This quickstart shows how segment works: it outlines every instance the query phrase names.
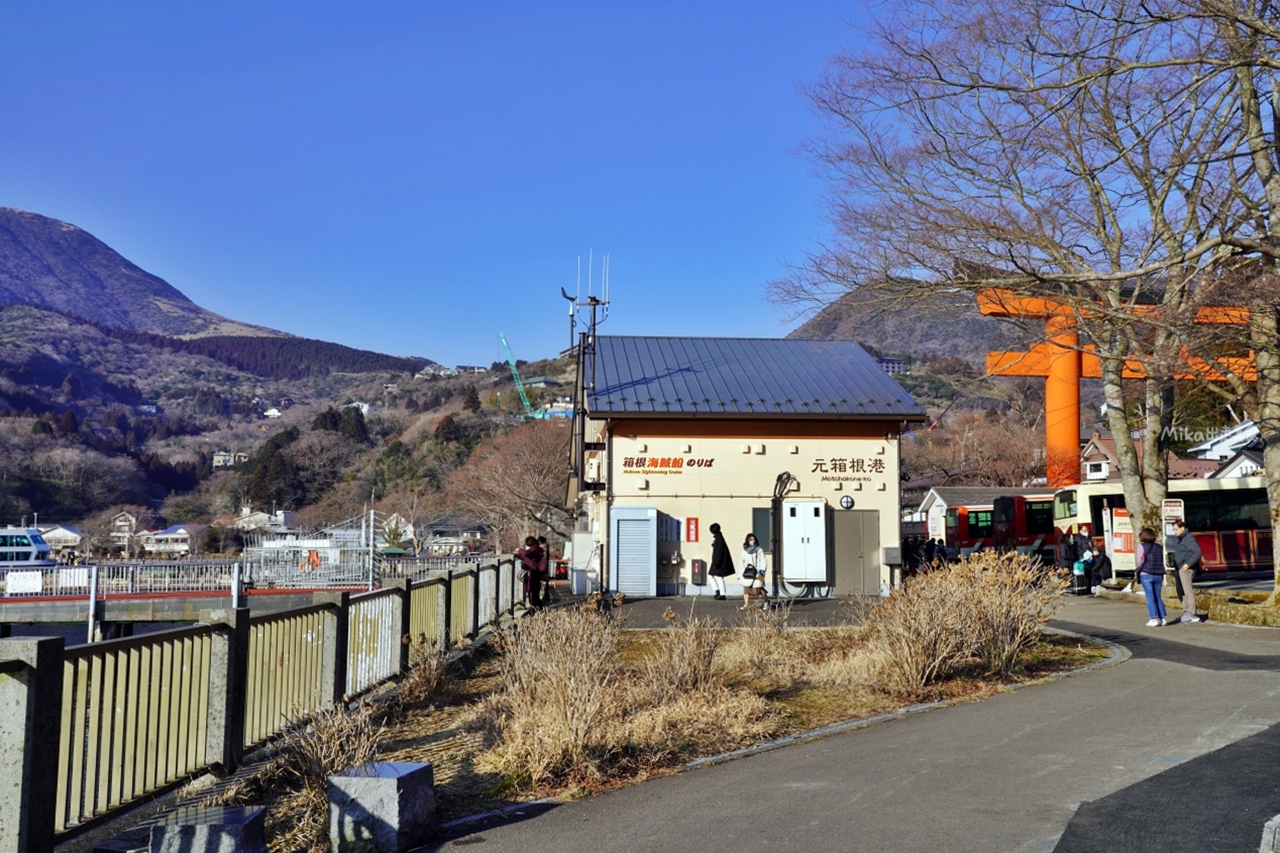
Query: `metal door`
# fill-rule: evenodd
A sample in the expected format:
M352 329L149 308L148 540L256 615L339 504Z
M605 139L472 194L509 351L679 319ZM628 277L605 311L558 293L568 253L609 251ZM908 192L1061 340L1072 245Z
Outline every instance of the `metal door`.
M615 507L612 511L612 540L610 546L610 553L614 583L611 588L628 595L643 596L656 596L657 558L657 511L653 508Z
M869 510L840 510L833 512L834 566L834 595L841 595L846 593L872 595L880 595L881 567L879 533L879 512Z

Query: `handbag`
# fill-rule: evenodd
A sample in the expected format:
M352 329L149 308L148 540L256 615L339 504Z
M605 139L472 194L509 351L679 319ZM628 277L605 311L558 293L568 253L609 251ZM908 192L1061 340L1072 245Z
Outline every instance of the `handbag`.
M742 571L742 579L751 580L757 578L757 569L753 566L747 566Z

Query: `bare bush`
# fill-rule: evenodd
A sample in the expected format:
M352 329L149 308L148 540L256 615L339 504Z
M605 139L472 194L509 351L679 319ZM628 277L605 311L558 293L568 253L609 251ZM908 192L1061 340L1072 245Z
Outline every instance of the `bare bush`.
M1062 594L1068 583L1066 578L1045 570L1031 557L1012 553L978 552L954 569L955 581L969 588L969 605L967 609L977 653L991 674L1006 675L1012 671L1020 654L1036 640L1042 627L1063 604Z
M1040 629L1060 606L1066 580L1042 569L1032 558L1014 553L980 552L954 565L915 578L873 610L867 662L879 669L889 689L911 693L939 680L976 655L991 674L1006 675L1012 670L1020 654L1035 640Z
M869 638L870 656L879 666L886 687L893 691L911 693L939 680L973 652L974 640L967 628L968 587L955 581L957 576L949 569L942 569L912 579L903 589L896 591L875 609Z

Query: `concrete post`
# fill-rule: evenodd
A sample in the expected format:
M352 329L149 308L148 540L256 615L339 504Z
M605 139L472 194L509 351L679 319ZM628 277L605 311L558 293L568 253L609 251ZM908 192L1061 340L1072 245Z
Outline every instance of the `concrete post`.
M207 731L206 763L220 764L227 774L238 769L243 759L245 734L250 618L249 608L235 608L228 610L200 611L200 621L220 628L214 633L210 656L210 674Z
M324 614L324 623L322 687L322 699L335 705L342 703L346 695L350 601L350 592L327 592L313 594L313 603L332 605Z
M407 579L400 578L396 579L384 579L382 588L398 590L395 596L396 603L393 618L398 620L398 632L401 641L399 645L399 661L397 670L398 674L402 676L408 673L410 665L411 635L411 605L410 584Z
M0 805L0 853L50 853L54 848L54 834L57 773L50 761L58 755L62 696L63 638L8 639L0 642Z

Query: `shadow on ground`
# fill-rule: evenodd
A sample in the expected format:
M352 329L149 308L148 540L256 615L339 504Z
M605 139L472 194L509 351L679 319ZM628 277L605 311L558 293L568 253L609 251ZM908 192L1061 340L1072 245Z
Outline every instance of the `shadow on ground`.
M1280 812L1280 777L1275 773L1280 764L1280 723L1255 735L1181 764L1097 801L1081 804L1055 848L1055 853L1121 853L1151 851L1162 853L1257 853L1264 824ZM1156 713L1151 724L1158 725Z
M1155 659L1213 671L1261 671L1280 672L1280 655L1242 655L1218 649L1203 647L1175 640L1075 623L1053 620L1050 626L1106 640L1129 648L1134 659ZM1158 630L1175 635L1199 629L1195 624L1175 624Z

